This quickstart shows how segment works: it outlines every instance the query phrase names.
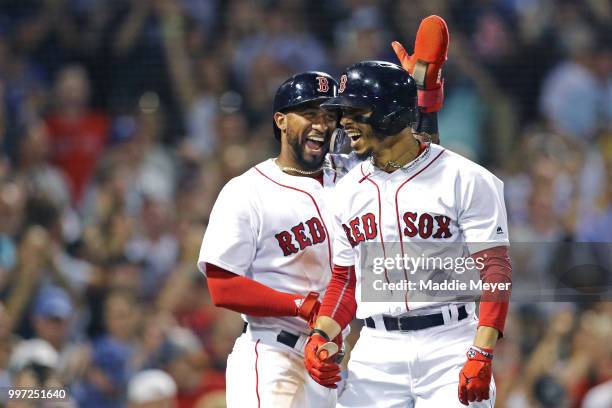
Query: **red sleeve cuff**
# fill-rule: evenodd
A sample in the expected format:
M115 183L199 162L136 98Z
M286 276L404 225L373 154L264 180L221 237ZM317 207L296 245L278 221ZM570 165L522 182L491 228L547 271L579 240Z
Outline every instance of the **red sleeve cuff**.
M480 302L480 317L478 326L492 327L496 329L500 332L500 336L502 338L505 327L505 322L509 304L501 302Z

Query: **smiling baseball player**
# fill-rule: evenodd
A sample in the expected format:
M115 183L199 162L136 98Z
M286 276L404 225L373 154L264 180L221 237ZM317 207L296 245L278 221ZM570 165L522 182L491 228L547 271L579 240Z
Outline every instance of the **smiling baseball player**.
M336 114L319 109L321 103L336 95L337 85L333 78L322 72L307 72L293 76L280 86L274 98L273 131L281 147L280 156L260 163L227 183L216 200L202 244L198 266L206 274L212 299L215 305L241 313L245 323L243 334L237 340L227 362L226 381L227 407L335 407L336 395L335 385L325 375L317 377L318 384L310 378L303 365L303 349L319 306L318 295L323 292L331 276L332 233L327 198L330 190L351 164L351 156L327 156L332 133L338 124Z
M342 407L452 407L470 404L475 407L491 407L495 402L495 388L491 378L491 365L495 343L503 332L509 294L501 298L487 297L480 304L480 320L474 316L474 302L447 301L413 301L407 290L399 301L364 301L364 283L374 271L362 268L360 261L368 244L379 246L383 254L392 242L397 242L402 254L410 252L414 245L445 244L442 256L458 258L465 251L475 258L482 259L481 280L491 283L510 283L511 269L507 253L508 237L502 182L484 168L436 144L419 143L411 128L415 120L417 89L414 79L397 65L378 61L367 61L350 66L340 78L338 96L322 104L323 108L341 112L341 122L351 140L351 146L356 153L371 158L354 168L339 182L334 193L334 220L333 275L324 297L314 329L305 350L305 365L313 375L319 375L329 351L321 353L320 349L356 316L364 320L365 326L351 354L347 385L337 404Z
M303 348L319 308L318 293L322 293L331 275L331 219L328 211L331 187L363 158L356 154L327 154L331 143L341 147L341 138L330 137L338 124L336 114L320 110L320 104L336 94L337 84L329 75L317 71L295 75L280 86L274 100L274 135L281 143L281 152L278 157L259 164L227 184L217 199L201 248L198 266L208 276L208 284L214 304L242 313L246 325L243 334L236 342L227 364L227 406L323 407L335 405L335 386L340 369L335 358L330 361L319 361L310 373L315 382L307 375L302 363ZM419 98L421 124L417 127L420 135L437 140L437 118L434 113L442 106L442 88L439 82L423 86ZM423 35L432 21L430 16L419 29L414 57L442 59L432 74L439 80L439 71L446 56L446 47L435 47L444 33L429 32ZM337 351L342 340L339 335L328 345L330 355ZM407 58L407 52L396 42L393 46L400 60ZM404 67L411 73L418 65L413 60Z

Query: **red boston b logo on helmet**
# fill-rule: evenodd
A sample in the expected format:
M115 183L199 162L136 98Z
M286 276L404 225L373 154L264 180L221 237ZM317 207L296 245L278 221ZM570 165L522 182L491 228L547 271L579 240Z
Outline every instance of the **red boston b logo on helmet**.
M346 87L346 83L348 79L346 74L343 74L340 79L339 90L338 88L338 93L343 93Z
M327 78L322 76L317 76L316 78L318 82L318 86L317 91L320 92L328 92L329 90L329 83Z

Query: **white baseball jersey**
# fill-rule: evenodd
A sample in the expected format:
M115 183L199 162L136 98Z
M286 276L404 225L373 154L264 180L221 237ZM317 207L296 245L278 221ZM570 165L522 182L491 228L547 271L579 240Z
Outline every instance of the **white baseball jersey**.
M408 295L404 302L362 301L362 286L365 276L372 270L363 270L360 261L364 244L380 245L382 254L394 243L402 253L408 253L413 247L426 248L431 243L458 243L454 245L437 246L445 251L436 255L442 257L459 257L491 247L508 244L506 211L503 196L503 183L486 169L455 153L431 143L415 160L393 173L386 173L366 161L354 167L338 184L333 194L334 230L333 263L340 266L355 266L357 283L356 296L358 305L357 318L366 318L378 314L397 315L408 313L421 314L427 310L412 312L416 309L429 308L441 302L413 302Z
M317 179L289 175L281 170L273 159L260 163L226 184L219 195L212 210L199 255L198 267L205 274L205 263L210 263L238 275L247 277L281 292L306 295L312 290L323 294L331 276L332 238L331 219L329 209L330 190L335 184L357 161L353 155L327 155L322 185ZM253 327L287 329L295 333L309 333L307 323L298 317L256 317L243 315L243 319Z

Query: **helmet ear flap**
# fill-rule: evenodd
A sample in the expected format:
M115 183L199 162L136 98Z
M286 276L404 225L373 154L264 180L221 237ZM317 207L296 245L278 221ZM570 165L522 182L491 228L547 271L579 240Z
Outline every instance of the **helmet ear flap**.
M410 126L416 121L416 113L414 108L402 108L386 115L380 119L377 127L380 132L386 135L392 135L398 133L405 128Z

